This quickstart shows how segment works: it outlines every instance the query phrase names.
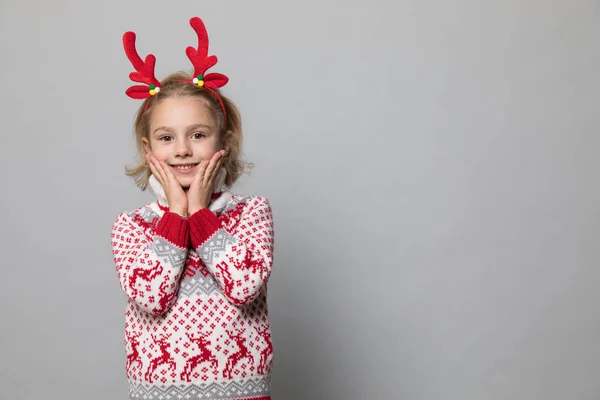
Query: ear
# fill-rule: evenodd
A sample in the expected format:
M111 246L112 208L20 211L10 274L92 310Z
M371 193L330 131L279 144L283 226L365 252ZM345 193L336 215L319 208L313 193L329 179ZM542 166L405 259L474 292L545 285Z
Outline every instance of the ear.
M221 149L226 149L227 151L229 146L230 148L230 144L233 136L233 133L230 129L223 134L220 145Z
M141 140L142 143L144 148L145 153L147 154L151 152L151 148L148 139L144 137L142 137Z

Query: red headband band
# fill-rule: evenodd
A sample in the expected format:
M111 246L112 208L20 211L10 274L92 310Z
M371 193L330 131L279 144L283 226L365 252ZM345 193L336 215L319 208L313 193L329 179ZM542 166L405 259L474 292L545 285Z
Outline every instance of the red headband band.
M215 55L208 55L208 35L203 21L198 17L194 17L190 19L190 24L196 33L198 38L198 44L197 48L190 46L186 48L186 53L194 68L194 78L186 81L205 88L213 94L218 101L223 112L224 118L226 121L226 112L224 104L219 94L215 89L222 87L228 82L228 77L219 73L210 73L205 75L205 72L216 64L218 60ZM136 36L134 32L128 31L123 36L123 43L126 54L132 65L136 71L129 74L130 79L135 82L143 83L146 85L135 85L130 87L126 90L126 94L133 99L145 99L160 92L161 84L154 76L154 71L156 60L154 54L148 54L144 60L139 56L135 47Z

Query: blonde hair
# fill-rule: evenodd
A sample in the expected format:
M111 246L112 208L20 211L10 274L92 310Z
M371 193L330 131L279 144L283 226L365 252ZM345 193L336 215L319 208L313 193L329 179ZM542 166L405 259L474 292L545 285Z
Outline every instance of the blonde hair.
M149 179L152 173L147 163L142 138L149 139L150 119L153 109L165 99L173 97L189 97L201 99L210 110L218 126L220 141L223 147L228 150L222 165L227 171L225 186L231 187L246 169L250 169L252 165L241 160L242 146L242 132L240 112L233 102L221 93L218 89L214 89L220 96L226 111L227 120L225 121L221 105L211 92L190 82L192 76L184 72L178 72L170 75L161 82L160 91L144 100L137 112L134 124L134 133L139 158L136 166L125 167L126 175L132 177L138 187L143 190L147 189Z

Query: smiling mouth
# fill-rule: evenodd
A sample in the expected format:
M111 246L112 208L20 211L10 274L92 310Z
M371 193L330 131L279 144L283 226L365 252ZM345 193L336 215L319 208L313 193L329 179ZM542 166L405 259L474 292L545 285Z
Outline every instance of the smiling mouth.
M171 167L177 171L184 172L186 172L191 170L199 164L183 164L181 165L171 165Z

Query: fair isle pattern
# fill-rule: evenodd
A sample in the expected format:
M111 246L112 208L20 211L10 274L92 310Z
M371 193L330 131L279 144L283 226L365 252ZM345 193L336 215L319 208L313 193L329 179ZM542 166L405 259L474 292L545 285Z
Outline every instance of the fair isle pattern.
M221 227L207 240L200 244L196 251L200 255L206 266L224 290L224 294L235 304L244 305L254 300L264 289L262 283L268 279L273 256L272 252L273 244L273 228L270 205L266 199L259 197L247 199L248 203L241 203L229 208L225 215L229 215L221 221ZM231 225L248 233L241 239L227 232ZM252 206L251 211L247 211L248 205Z
M172 244L167 240L157 236L154 240L154 249L158 257L166 261L167 265L170 265L176 268L181 268L184 264L186 260L187 254L187 250L178 247Z
M198 273L193 277L189 277L185 276L182 280L180 285L179 294L182 297L189 297L205 295L210 295L214 293L218 293L219 289L218 284L214 278L210 275L205 277L202 274Z
M113 227L112 246L120 283L128 299L125 315L125 371L130 383L130 399L267 399L270 391L270 379L273 363L273 351L266 295L266 284L271 271L273 247L273 230L271 210L268 201L261 197L242 197L233 195L216 215L221 227L204 242L214 244L213 248L182 249L155 232L164 212L154 203L118 216Z
M270 375L265 377L252 379L228 382L223 382L203 383L187 385L183 384L163 387L151 385L130 381L129 383L130 399L156 400L179 399L194 400L207 399L211 400L246 399L259 398L269 396L270 382Z
M154 212L150 207L146 207L141 210L141 211L139 215L145 222L149 223L159 217L156 212ZM131 216L135 215L135 213L131 213Z
M224 213L231 210L235 209L238 205L244 205L249 201L252 199L249 197L239 197L233 199L220 210L218 210L219 212Z
M144 207L141 213L123 213L119 215L113 226L111 241L114 259L122 288L125 294L140 307L144 310L151 313L161 313L171 304L175 297L181 272L185 264L184 262L187 250L183 248L177 248L174 244L169 243L154 232L159 220L157 215L148 222L147 218L152 215L145 212L148 207ZM174 257L172 252L179 252L183 257Z
M221 297L214 295L203 301L201 297L193 299L180 297L170 310L171 317L168 321L135 308L128 309L126 328L127 373L130 380L160 384L173 384L195 382L218 382L224 379L244 379L269 374L272 368L273 354L265 298L261 297L255 302L243 308L235 307Z
M213 265L216 260L220 259L227 249L236 244L235 237L228 234L222 229L219 229L198 251L199 255L206 265Z
M234 198L219 210L217 210L217 215L221 221L221 225L227 232L231 232L236 227L240 220L243 210L246 205L248 201L252 201L252 198L248 197L243 197L241 198Z
M187 265L185 269L184 276L181 281L180 285L179 294L182 297L189 297L205 295L209 295L219 292L219 287L217 282L210 273L200 258L194 250L189 250L188 255Z

